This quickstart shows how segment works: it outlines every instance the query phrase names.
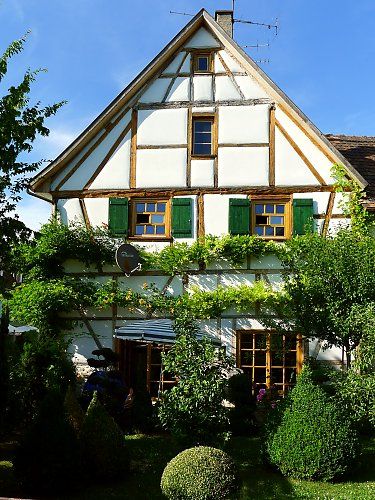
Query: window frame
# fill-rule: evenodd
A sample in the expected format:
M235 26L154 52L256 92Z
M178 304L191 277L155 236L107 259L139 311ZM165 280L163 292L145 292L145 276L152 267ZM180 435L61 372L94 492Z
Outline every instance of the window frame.
M153 240L166 240L171 238L171 202L170 198L135 198L137 197L129 199L130 211L129 239L146 240L148 241ZM137 216L136 205L138 203L145 203L143 204L152 203L166 203L165 216L165 235L151 234L150 235L144 234L142 235L136 234L136 224L137 226L136 217Z
M247 329L236 331L236 366L239 368L251 369L251 382L253 387L253 391L257 391L256 387L270 389L273 385L271 380L272 372L272 368L281 369L283 376L282 382L274 382L275 386L282 389L278 389L278 394L284 396L286 395L288 389L295 385L295 380L293 383L285 380L286 370L295 369L296 377L301 371L304 358L304 348L302 335L296 332L296 349L285 349L285 340L288 335L279 333L273 330ZM271 339L272 335L277 335L282 336L283 348L282 350L283 360L281 365L272 365L272 343ZM241 353L244 351L254 352L253 363L246 365L241 362ZM253 335L252 340L252 348L241 348L242 339L241 337L242 333ZM295 366L289 366L285 361L285 352L296 352L296 361ZM256 348L254 334L260 334L265 336L265 348ZM265 365L259 366L255 364L255 352L265 352ZM265 383L255 381L255 369L265 369Z
M290 195L289 197L277 196L279 197L256 196L252 196L251 199L251 207L250 205L251 213L250 221L251 223L251 235L256 236L263 239L268 240L284 241L291 238L292 232L292 201ZM285 205L284 220L284 236L260 236L255 233L256 219L256 215L255 208L256 204L274 204Z
M191 120L191 140L190 142L191 158L196 159L211 159L217 157L217 147L218 149L217 140L217 121L215 113L193 113ZM199 154L194 152L195 140L195 123L198 121L208 121L212 123L211 130L211 150L209 154Z
M213 62L214 60L212 52L208 51L197 51L193 53L192 60L193 58L192 65L193 73L196 74L213 74ZM199 64L198 62L200 57L206 57L208 60L208 69L206 70L200 70L199 68Z

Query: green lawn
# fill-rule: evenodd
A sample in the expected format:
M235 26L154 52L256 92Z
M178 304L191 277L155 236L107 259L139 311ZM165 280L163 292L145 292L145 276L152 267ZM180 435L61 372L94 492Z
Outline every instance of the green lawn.
M259 438L237 438L232 440L227 450L233 457L239 466L242 482L242 487L236 500L252 499L305 499L328 500L366 500L375 499L375 439L364 441L364 451L356 471L344 482L333 484L289 480L263 465L260 459L259 451L260 443ZM162 498L159 487L161 474L167 462L179 451L169 438L162 436L148 436L139 435L125 437L131 459L131 469L124 480L106 486L90 485L74 496L59 496L57 491L53 498L61 500L81 500L128 499L156 500ZM12 473L12 463L7 456L8 461L0 462L0 496L22 496L21 492L17 491Z

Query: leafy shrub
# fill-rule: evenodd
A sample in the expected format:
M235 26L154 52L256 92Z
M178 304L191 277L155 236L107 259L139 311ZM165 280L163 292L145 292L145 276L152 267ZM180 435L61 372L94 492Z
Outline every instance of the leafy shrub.
M222 403L225 396L225 388L226 382L223 372L232 366L230 361L222 351L218 351L207 338L197 339L196 334L197 328L188 313L175 321L176 341L168 353L163 356L164 369L175 376L179 383L171 389L163 393L159 411L159 417L163 426L170 431L178 439L186 444L212 444L224 437L229 429L228 413Z
M328 481L343 475L355 461L358 451L358 438L352 422L350 416L344 412L342 407L321 388L313 383L311 369L305 366L298 378L296 386L291 392L284 403L277 406L267 425L267 433L265 443L265 453L270 463L278 467L284 475L299 479Z
M375 427L375 373L370 373L360 374L351 369L344 373L340 373L335 377L334 384L338 396L342 402L348 413L352 415L354 420L361 432L366 432L370 433L374 431Z
M93 477L97 477L103 479L111 479L116 477L123 473L127 467L127 463L124 436L121 430L114 420L107 412L100 402L95 392L87 411L85 419L80 433L84 461Z
M54 391L47 396L41 405L39 414L25 435L17 452L14 465L17 476L25 491L39 495L47 493L51 494L71 488L75 480L80 474L80 448L74 431L66 420L61 395Z
M41 401L52 391L57 391L65 394L67 387L75 382L75 370L72 362L66 354L66 345L63 341L53 338L43 338L33 331L26 339L21 352L12 356L10 374L12 387L10 404L12 415L15 421L30 422L37 414Z
M171 500L217 500L226 498L237 489L238 485L235 465L231 457L221 450L215 448L199 446L185 450L179 454L168 463L163 473L161 481L161 488L164 495Z

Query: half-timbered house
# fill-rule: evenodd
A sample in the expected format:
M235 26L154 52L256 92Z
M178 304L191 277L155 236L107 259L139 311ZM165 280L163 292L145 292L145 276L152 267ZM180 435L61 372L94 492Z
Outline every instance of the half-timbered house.
M77 220L92 226L108 225L114 234L148 248L160 249L177 241L190 243L203 235L251 234L281 242L295 234L302 234L306 223L313 218L316 231L325 234L346 221L340 207L340 195L335 194L331 166L337 163L344 165L348 176L364 188L368 183L337 148L342 142L338 136L333 142L321 133L297 107L235 42L232 36L232 11L218 11L214 20L205 10L201 10L71 145L54 161L33 179L30 188L32 194L51 203L65 224ZM219 318L201 323L201 330L214 335L257 384L277 383L281 391L287 389L307 350L320 359L339 364L343 363L343 353L338 349L322 351L316 342L306 346L297 336L292 343L284 346L284 356L274 361L267 333L259 322L254 311L244 314L229 310ZM125 286L140 290L144 283L153 283L161 289L167 285L169 294L180 294L193 285L209 291L220 285L251 284L262 278L275 287L281 283L280 264L275 256L252 258L235 269L227 263L216 263L203 269L191 268L186 282L177 276L170 280L163 273L138 271L128 278L115 266L108 266L100 273L77 262L66 262L66 272L89 276L101 282L112 277ZM133 328L137 321L145 321L145 315L114 308L109 311L88 311L86 327L100 336L103 345L112 347L116 327ZM158 345L146 344L142 350L139 344L117 339L121 354L130 364L130 351L138 351L138 362L143 363L149 389L153 392L159 376L153 374L153 367L158 365ZM73 343L75 361L82 364L96 346L91 336L79 336Z

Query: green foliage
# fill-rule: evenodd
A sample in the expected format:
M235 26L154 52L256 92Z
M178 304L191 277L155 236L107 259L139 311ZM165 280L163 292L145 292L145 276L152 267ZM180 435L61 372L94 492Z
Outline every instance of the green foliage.
M88 266L94 265L99 269L107 262L114 262L116 243L105 228L89 228L79 223L73 223L68 226L62 223L56 218L52 218L48 223L44 225L31 243L21 244L13 250L13 257L12 261L14 268L25 276L26 280L37 279L48 279L62 277L64 273L63 263L69 259L76 259Z
M322 388L313 383L311 369L305 366L298 378L296 386L287 397L287 401L276 410L276 417L272 416L272 426L268 424L268 434L265 441L265 451L269 462L279 468L284 475L299 479L330 481L345 474L355 464L358 453L358 438L350 417L336 401L329 397Z
M25 491L36 495L47 494L55 495L59 492L70 490L75 480L80 477L80 458L79 445L74 431L65 418L62 399L58 392L54 391L47 395L40 407L40 411L34 422L26 433L17 452L15 463L15 468L18 479L22 484Z
M85 419L80 433L84 461L89 470L90 475L93 477L109 480L123 474L127 469L127 461L124 437L122 432L114 420L107 412L100 402L95 392L87 411Z
M70 384L75 382L75 372L73 364L66 354L66 345L63 341L51 338L42 338L33 332L25 340L21 353L14 353L11 359L11 365L10 380L12 389L11 394L11 413L13 421L28 423L35 417L41 402L52 391L60 391L64 394Z
M95 286L87 280L66 276L58 279L44 280L31 280L26 282L15 288L8 302L11 313L11 318L15 321L34 326L39 330L40 334L47 334L50 336L56 336L62 328L70 328L71 322L62 320L57 313L65 312L69 312L73 310L80 310L92 303L92 298L96 290Z
M163 393L159 412L160 423L178 439L186 443L199 444L212 443L225 437L228 430L228 415L223 403L226 381L224 377L226 371L232 367L232 361L220 350L216 349L208 339L204 336L201 341L196 338L197 327L187 312L178 318L175 324L176 341L168 353L163 356L163 364L165 371L174 375L178 379L178 384L168 391Z
M333 382L337 395L342 402L348 413L352 415L360 430L363 431L370 431L375 429L375 376L374 372L361 374L354 369L351 369L346 372L340 372L333 378Z
M44 137L49 135L49 130L44 123L46 119L54 115L64 103L62 102L42 108L39 103L30 106L30 98L31 86L41 70L33 71L27 70L20 83L10 86L7 91L3 90L0 100L0 266L2 270L13 271L8 262L9 252L11 245L27 239L30 235L30 231L19 219L18 215L14 214L17 204L20 200L22 191L26 188L29 180L29 175L37 170L43 161L30 163L26 161L27 156L32 150L32 144L38 136ZM11 43L0 58L0 84L7 75L9 59L22 51L26 40L26 36Z
M226 499L230 495L235 492L238 487L237 471L234 463L230 456L221 450L209 447L200 446L185 450L179 454L168 463L163 473L161 481L161 488L164 495L171 500L213 500Z
M375 298L375 275L374 271L375 253L375 238L342 228L335 237L324 238L315 234L305 235L286 242L286 254L281 258L285 268L284 277L285 282L284 291L288 300L277 304L273 311L277 317L281 318L280 322L271 320L265 321L268 326L273 326L283 330L293 330L298 331L308 338L316 337L323 340L328 348L334 345L345 348L349 362L351 355L366 334L367 328L367 320L374 310Z
M78 401L76 394L75 389L73 385L69 385L65 395L64 404L64 409L66 416L67 420L78 436L81 430L84 420L84 413Z
M341 193L345 193L344 198L340 206L344 214L348 215L351 219L351 227L354 232L367 233L370 227L373 226L374 222L373 216L367 211L364 205L366 195L362 188L353 180L348 178L345 168L342 165L336 164L332 168L332 174L336 181L335 184L335 191Z

